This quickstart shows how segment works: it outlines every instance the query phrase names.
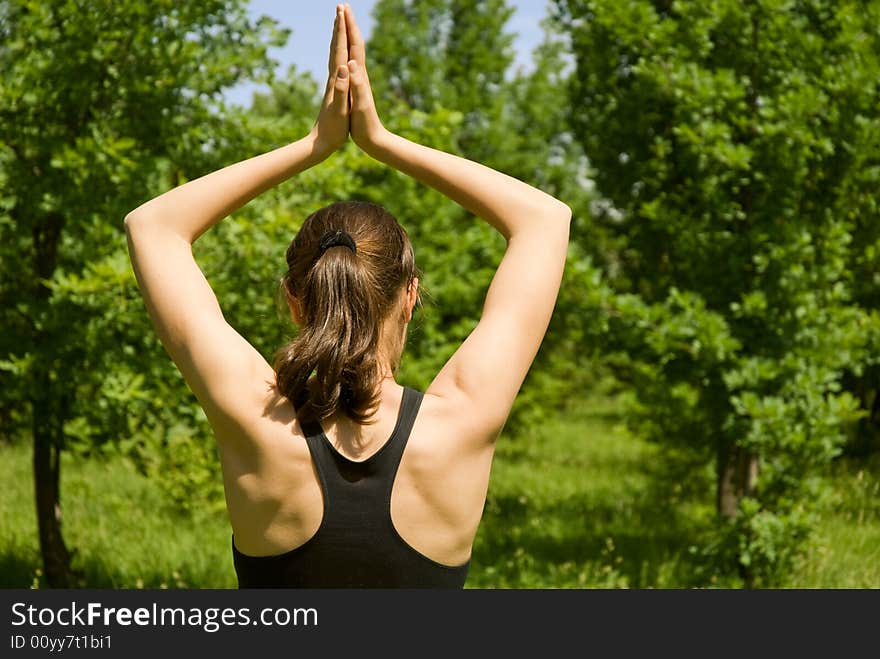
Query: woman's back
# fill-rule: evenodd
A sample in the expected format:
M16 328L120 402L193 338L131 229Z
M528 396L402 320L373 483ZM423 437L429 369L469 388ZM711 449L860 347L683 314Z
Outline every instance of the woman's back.
M344 422L302 427L289 400L271 393L253 416L254 422L251 428L214 428L218 436L230 435L220 446L248 445L261 447L259 451L249 450L240 455L228 449L221 449L228 508L235 539L236 562L242 586L255 585L263 574L279 575L299 558L293 550L307 548L326 533L326 518L354 508L358 523L347 524L347 546L355 550L363 544L392 558L397 541L431 564L460 570L438 569L439 578L463 579L486 497L493 443L474 438L474 430L444 399L399 386L389 380L385 384L377 422L366 430L353 428ZM388 509L376 509L374 500L345 501L346 494L363 497L371 480L389 484ZM334 564L336 577L344 580L347 568L357 573L360 565L345 560ZM420 561L412 560L409 573L421 578L432 570L410 569ZM388 530L376 524L387 515L393 526ZM355 574L364 585L378 575ZM285 562L272 561L271 556L281 557ZM410 408L403 405L406 392Z

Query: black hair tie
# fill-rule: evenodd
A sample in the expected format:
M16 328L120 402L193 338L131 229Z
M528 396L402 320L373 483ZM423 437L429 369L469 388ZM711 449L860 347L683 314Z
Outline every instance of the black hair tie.
M320 254L322 255L329 248L337 246L343 246L347 247L355 254L357 253L356 248L356 244L351 235L344 231L340 230L329 230L322 235L319 244Z

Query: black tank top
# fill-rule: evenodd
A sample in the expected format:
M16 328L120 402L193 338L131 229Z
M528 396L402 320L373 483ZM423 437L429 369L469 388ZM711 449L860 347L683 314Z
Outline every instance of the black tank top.
M423 397L423 393L405 386L395 427L389 439L375 454L360 462L349 460L334 448L318 423L301 424L321 484L324 503L323 517L317 532L301 546L282 554L263 557L253 557L240 553L232 541L234 564L240 588L282 587L319 588L463 588L466 579L470 561L460 566L445 566L423 555L403 540L394 527L390 513L391 492L398 467Z

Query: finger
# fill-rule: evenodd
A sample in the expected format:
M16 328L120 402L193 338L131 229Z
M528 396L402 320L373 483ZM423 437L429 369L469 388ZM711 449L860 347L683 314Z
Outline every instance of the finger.
M332 77L336 70L336 63L335 59L338 48L339 40L339 27L344 18L340 13L339 9L340 5L337 5L337 9L334 18L328 61L328 74Z
M348 58L356 61L365 67L365 44L358 25L355 19L353 11L350 5L346 3L344 14L346 25L348 44Z
M348 67L352 100L352 109L363 110L369 110L372 99L372 95L366 71L356 60L353 59L348 62Z
M350 85L350 78L347 65L343 64L338 67L334 80L333 95L331 105L337 110L343 114L347 114L348 110L348 101Z
M339 67L346 64L349 58L348 53L348 43L346 23L344 12L344 6L340 4L337 7L334 34L334 40L330 55L330 73L337 72Z

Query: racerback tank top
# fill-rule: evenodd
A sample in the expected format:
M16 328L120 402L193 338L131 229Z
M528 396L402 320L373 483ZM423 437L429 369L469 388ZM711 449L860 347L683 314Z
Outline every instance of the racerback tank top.
M255 557L242 554L232 541L234 565L240 588L282 587L317 588L463 588L467 576L470 560L459 566L447 566L425 556L410 546L397 532L391 520L390 503L395 476L423 397L423 393L405 386L395 428L386 442L379 450L364 461L351 461L334 448L318 422L301 424L321 485L324 504L323 518L317 532L302 545L279 555Z

